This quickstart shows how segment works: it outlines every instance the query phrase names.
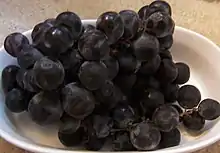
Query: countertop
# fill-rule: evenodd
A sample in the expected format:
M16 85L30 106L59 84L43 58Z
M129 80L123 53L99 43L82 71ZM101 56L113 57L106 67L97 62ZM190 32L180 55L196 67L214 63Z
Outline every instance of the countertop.
M89 19L96 18L98 15L107 10L112 10L119 11L123 9L131 9L138 10L142 6L152 1L150 0L0 0L0 44L2 44L4 39L9 33L17 31L22 32L31 28L37 23L47 18L55 17L59 12L66 11L73 11L80 15L81 19ZM173 11L173 17L177 25L193 30L202 34L209 38L216 43L220 45L220 0L167 0L171 4ZM18 148L6 142L0 138L0 147L1 153L25 153L25 151ZM220 153L220 142L199 151L195 153Z

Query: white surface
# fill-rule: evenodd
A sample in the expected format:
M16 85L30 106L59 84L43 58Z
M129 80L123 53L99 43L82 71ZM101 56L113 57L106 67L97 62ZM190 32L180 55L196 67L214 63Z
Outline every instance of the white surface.
M176 27L174 35L174 43L171 51L175 61L180 61L188 63L191 69L191 78L188 84L193 84L197 86L200 90L203 98L210 97L220 100L219 88L220 80L220 50L217 45L212 42L206 38L194 32L178 27ZM32 122L26 113L18 114L13 114L7 111L4 105L4 96L1 88L0 99L0 136L8 141L13 144L24 149L34 152L49 153L72 153L74 152L79 153L83 150L68 150L62 146L57 137L57 126L41 127ZM153 151L153 153L187 153L198 150L215 142L220 140L220 122L217 121L213 122L207 122L203 134L199 136L195 137L188 135L185 130L181 130L182 134L182 140L180 145L175 147L161 150ZM16 59L12 57L5 52L3 48L0 49L0 73L5 66L12 64L16 64ZM96 20L85 20L83 24L94 24ZM24 34L30 38L31 31L28 31Z

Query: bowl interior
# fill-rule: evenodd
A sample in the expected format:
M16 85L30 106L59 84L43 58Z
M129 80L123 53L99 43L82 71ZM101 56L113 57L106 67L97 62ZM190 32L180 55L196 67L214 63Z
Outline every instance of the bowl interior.
M177 27L174 34L174 43L171 51L175 61L188 63L191 69L191 76L190 80L187 84L192 84L197 86L200 90L202 94L202 98L211 97L220 100L219 88L220 80L220 68L217 66L220 65L220 52L217 46L213 43L207 39L193 32ZM41 152L62 153L65 149L59 141L57 137L57 132L58 126L54 125L43 127L39 126L32 122L27 113L15 114L10 113L5 107L4 102L4 95L1 88L0 90L0 135L7 140L12 143L28 150L37 152ZM175 147L170 148L156 151L153 152L158 153L174 153L187 152L199 149L208 145L220 139L219 128L220 130L220 122L216 121L212 122L207 122L204 130L203 134L195 136L189 135L184 129L180 127L182 134L182 140L180 145ZM3 68L8 65L17 63L15 58L13 58L5 52L3 48L1 48L0 53L0 71L2 72ZM86 24L94 24L96 20L88 20L83 22ZM31 31L29 31L24 34L30 38Z

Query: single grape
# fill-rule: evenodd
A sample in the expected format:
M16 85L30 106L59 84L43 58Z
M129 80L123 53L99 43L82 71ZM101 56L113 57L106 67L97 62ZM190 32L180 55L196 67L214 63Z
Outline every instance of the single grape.
M175 84L167 83L169 84L164 85L162 91L163 89L163 92L166 104L167 103L173 103L177 101L178 95L179 86Z
M1 80L3 91L6 93L13 89L13 88L17 87L16 76L20 68L14 65L8 65L10 66L6 66L3 70L1 76L2 80Z
M161 59L159 55L156 55L156 57L148 61L144 62L143 61L139 70L140 73L146 75L153 75L158 69L160 65Z
M133 42L132 47L133 45L134 55L136 56L137 60L146 61L150 60L156 57L156 56L159 52L159 42L156 37L153 36L146 33L143 33L140 37Z
M164 132L168 132L177 127L179 123L179 114L177 110L173 107L169 105L163 105L159 107L155 110L155 111L153 115L152 119L155 124L159 129L159 130Z
M65 12L63 12L56 17L56 21L58 25L65 26L70 31L72 38L72 39L76 40L79 39L80 36L82 32L83 28L81 20L79 16L73 12L67 11Z
M127 132L121 131L123 132L116 132L114 135L113 140L112 147L114 151L134 151L136 150L132 144L130 140L129 133Z
M193 113L186 114L184 115L182 119L183 119L183 125L189 130L194 131L198 131L202 130L205 124L205 119L199 115L200 114L196 111L191 112Z
M81 82L87 89L92 90L96 90L98 89L104 84L108 77L108 72L106 66L101 62L89 61L87 61L83 63L80 68L79 71L78 75L79 79Z
M178 96L177 100L180 106L186 109L192 109L192 108L197 106L199 103L201 99L201 94L199 90L195 86L191 85L185 85L181 87L178 92Z
M13 33L9 35L5 38L4 45L4 47L7 53L14 57L17 57L18 53L20 52L24 45L28 45L29 43L29 41L27 37L20 33Z
M17 57L17 61L20 66L21 66L21 68L27 69L32 68L36 61L40 60L43 56L43 54L38 50L32 46L30 45L24 45L20 52L18 53Z
M220 115L220 105L218 101L211 99L207 98L209 99L204 99L199 105L198 110L199 114L206 120L213 120L217 119Z
M70 33L67 28L60 26L61 27L56 26L58 27L52 27L47 30L44 35L43 44L46 49L47 47L47 50L40 50L42 51L44 55L56 57L60 55L60 54L65 52L71 47L72 47L74 42L72 38L71 37Z
M98 30L92 30L89 32L87 32L82 35L79 40L78 45L79 51L82 56L87 60L99 60L103 58L110 53L110 48L107 42L107 38L105 35L105 34Z
M123 21L121 17L118 13L114 12L106 12L102 14L98 17L96 24L97 29L98 29L104 32L108 38L108 42L110 45L115 43L123 36L124 30L124 25Z
M161 132L161 138L160 145L158 145L162 148L167 148L177 146L180 144L181 139L181 135L180 131L176 128L168 132Z
M40 125L44 125L53 123L59 121L63 113L63 108L62 110L61 102L59 96L61 95L55 91L51 91L49 92L42 92L38 93L30 100L28 108L28 111L31 118L34 122Z
M75 83L69 83L71 84L67 84L62 90L62 99L64 111L69 115L77 119L82 119L91 114L94 109L95 105L95 101L93 95L85 89Z
M122 55L118 57L119 67L120 68L119 71L123 73L133 73L136 69L137 65L137 61L135 57L131 54L127 53L127 54Z
M158 39L160 44L160 49L162 50L166 50L171 48L173 44L173 36L172 35L168 35L164 37Z
M160 66L156 74L157 79L162 83L169 83L173 82L176 78L178 74L178 71L176 67L175 66L175 65L172 60L168 59L163 59L161 62Z
M175 26L175 24L171 17L165 13L161 12L156 12L151 15L144 21L144 25L146 29L146 33L147 32L154 35L159 38L163 38L164 37L172 34Z
M124 39L130 39L134 37L138 31L140 26L140 23L138 15L135 11L131 10L123 10L119 12L120 16L121 17L123 22L124 22L124 33L122 37Z
M36 83L41 89L46 90L51 90L55 89L60 85L63 83L65 74L64 69L62 65L59 61L54 61L46 57L43 57L34 64L33 73Z
M190 76L190 69L188 65L184 63L178 62L180 63L175 63L176 68L178 69L178 73L177 77L174 81L174 83L179 84L183 84L187 82L189 80Z
M23 90L17 88L13 88L13 89L9 91L6 95L5 100L5 104L8 109L12 112L17 113L24 112L22 111L26 110L27 106L26 96L27 96Z
M143 98L141 99L140 103L143 110L146 115L146 116L151 118L151 116L155 110L155 109L164 104L164 96L161 92L154 89L145 89Z
M170 15L171 17L172 12L171 7L168 2L161 0L155 0L157 1L153 1L149 6L150 8L160 11L160 12L164 12Z
M139 150L152 150L157 148L159 144L161 139L161 135L159 130L151 123L146 121L144 121L134 126L130 132L130 139L133 146Z
M133 121L134 123L135 117L134 110L129 105L125 104L119 104L113 109L112 113L112 117L114 121L116 127L119 128L125 129L132 125Z
M109 56L106 56L108 57L104 59L103 62L106 66L108 71L108 79L110 80L114 79L117 75L119 71L119 63L117 59L113 57Z

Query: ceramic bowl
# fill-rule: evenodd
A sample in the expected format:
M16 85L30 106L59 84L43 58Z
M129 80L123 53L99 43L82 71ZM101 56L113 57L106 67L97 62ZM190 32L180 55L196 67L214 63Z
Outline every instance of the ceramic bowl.
M203 98L211 97L220 101L220 54L220 50L218 46L208 39L201 35L192 31L176 26L174 34L174 42L171 51L175 61L188 63L191 69L191 77L188 83L197 86L200 90ZM9 142L19 147L32 152L49 153L82 153L83 151L76 148L66 149L59 141L57 137L57 127L53 126L41 127L32 122L27 113L15 114L10 113L5 107L4 100L4 95L1 88L0 97L0 136ZM204 129L203 134L196 136L192 136L180 128L182 133L182 139L180 145L175 147L154 151L151 153L188 153L205 147L212 144L220 139L220 122L217 120L213 122L207 122ZM0 50L0 70L2 71L5 66L12 64L16 64L16 59L6 53L3 47ZM84 20L83 24L95 24L96 20ZM31 29L24 33L30 40Z

